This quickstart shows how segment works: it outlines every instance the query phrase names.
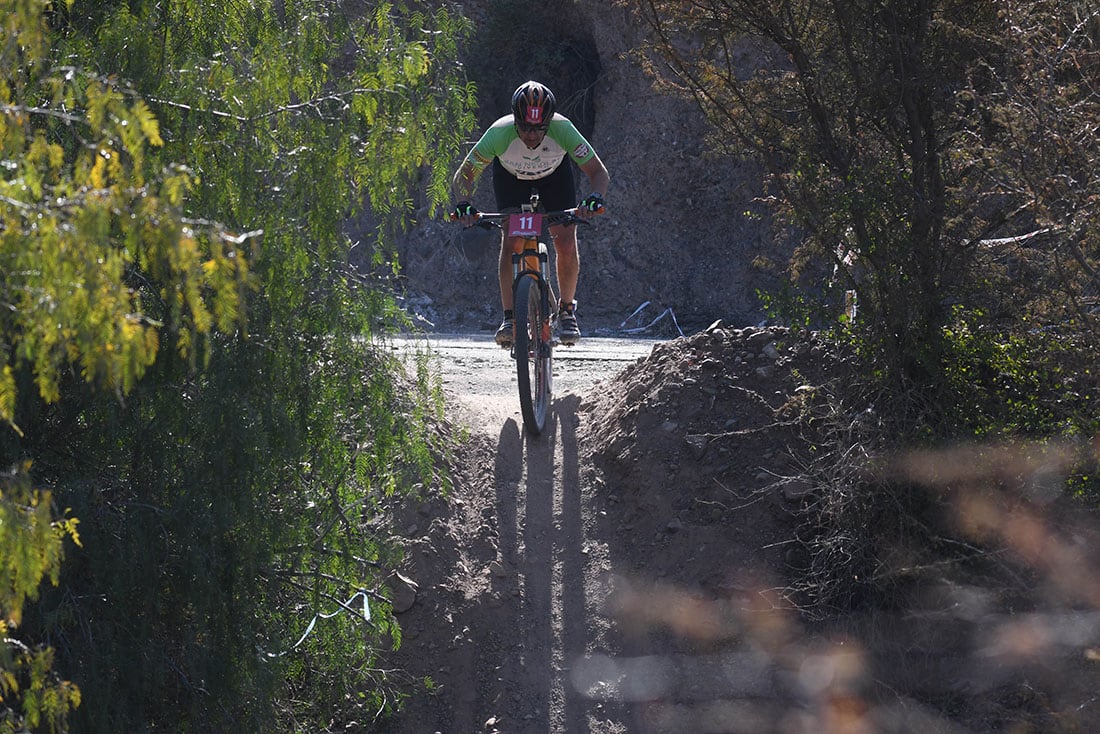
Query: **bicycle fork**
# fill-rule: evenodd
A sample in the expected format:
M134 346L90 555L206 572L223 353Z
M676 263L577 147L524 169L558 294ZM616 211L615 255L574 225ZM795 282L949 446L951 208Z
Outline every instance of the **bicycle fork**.
M548 249L545 243L539 241L533 246L531 240L525 240L521 250L512 254L513 278L513 293L515 293L515 284L523 277L534 277L540 284L540 304L542 316L542 343L547 344L551 343L551 306L555 302L551 289L548 270ZM513 308L520 307L513 299ZM534 355L540 358L544 355Z

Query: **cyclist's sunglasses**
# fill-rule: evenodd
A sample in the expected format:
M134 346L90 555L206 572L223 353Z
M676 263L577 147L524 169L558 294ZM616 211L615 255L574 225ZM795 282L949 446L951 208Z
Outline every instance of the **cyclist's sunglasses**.
M518 130L523 133L540 132L544 132L548 130L549 125L544 124L542 125L533 125L525 123L516 123Z

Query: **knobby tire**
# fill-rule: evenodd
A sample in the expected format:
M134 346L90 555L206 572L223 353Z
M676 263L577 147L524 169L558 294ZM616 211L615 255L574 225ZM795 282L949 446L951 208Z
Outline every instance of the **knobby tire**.
M515 300L515 354L521 411L525 427L531 435L537 436L543 431L551 400L551 347L544 328L549 318L547 300L543 296L542 289L538 280L531 276L524 276L516 283Z

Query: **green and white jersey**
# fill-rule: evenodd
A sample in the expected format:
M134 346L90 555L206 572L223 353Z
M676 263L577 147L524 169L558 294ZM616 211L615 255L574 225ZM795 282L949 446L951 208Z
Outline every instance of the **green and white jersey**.
M518 136L511 113L495 121L474 146L467 158L479 174L497 157L506 171L522 180L535 180L543 178L555 170L568 155L580 166L595 157L595 152L589 143L568 118L555 113L542 143L535 149L529 149Z

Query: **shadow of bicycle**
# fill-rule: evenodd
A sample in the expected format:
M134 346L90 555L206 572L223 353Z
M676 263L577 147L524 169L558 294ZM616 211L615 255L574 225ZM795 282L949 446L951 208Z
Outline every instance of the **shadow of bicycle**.
M551 707L555 707L564 724L563 734L589 734L585 710L589 702L570 685L568 662L583 654L588 636L585 606L583 531L576 425L580 399L572 394L555 401L544 432L536 438L527 434L513 418L504 423L499 438L495 465L496 505L500 527L500 550L504 566L517 572L523 603L519 605L514 627L516 654L523 657L523 696L548 724Z

